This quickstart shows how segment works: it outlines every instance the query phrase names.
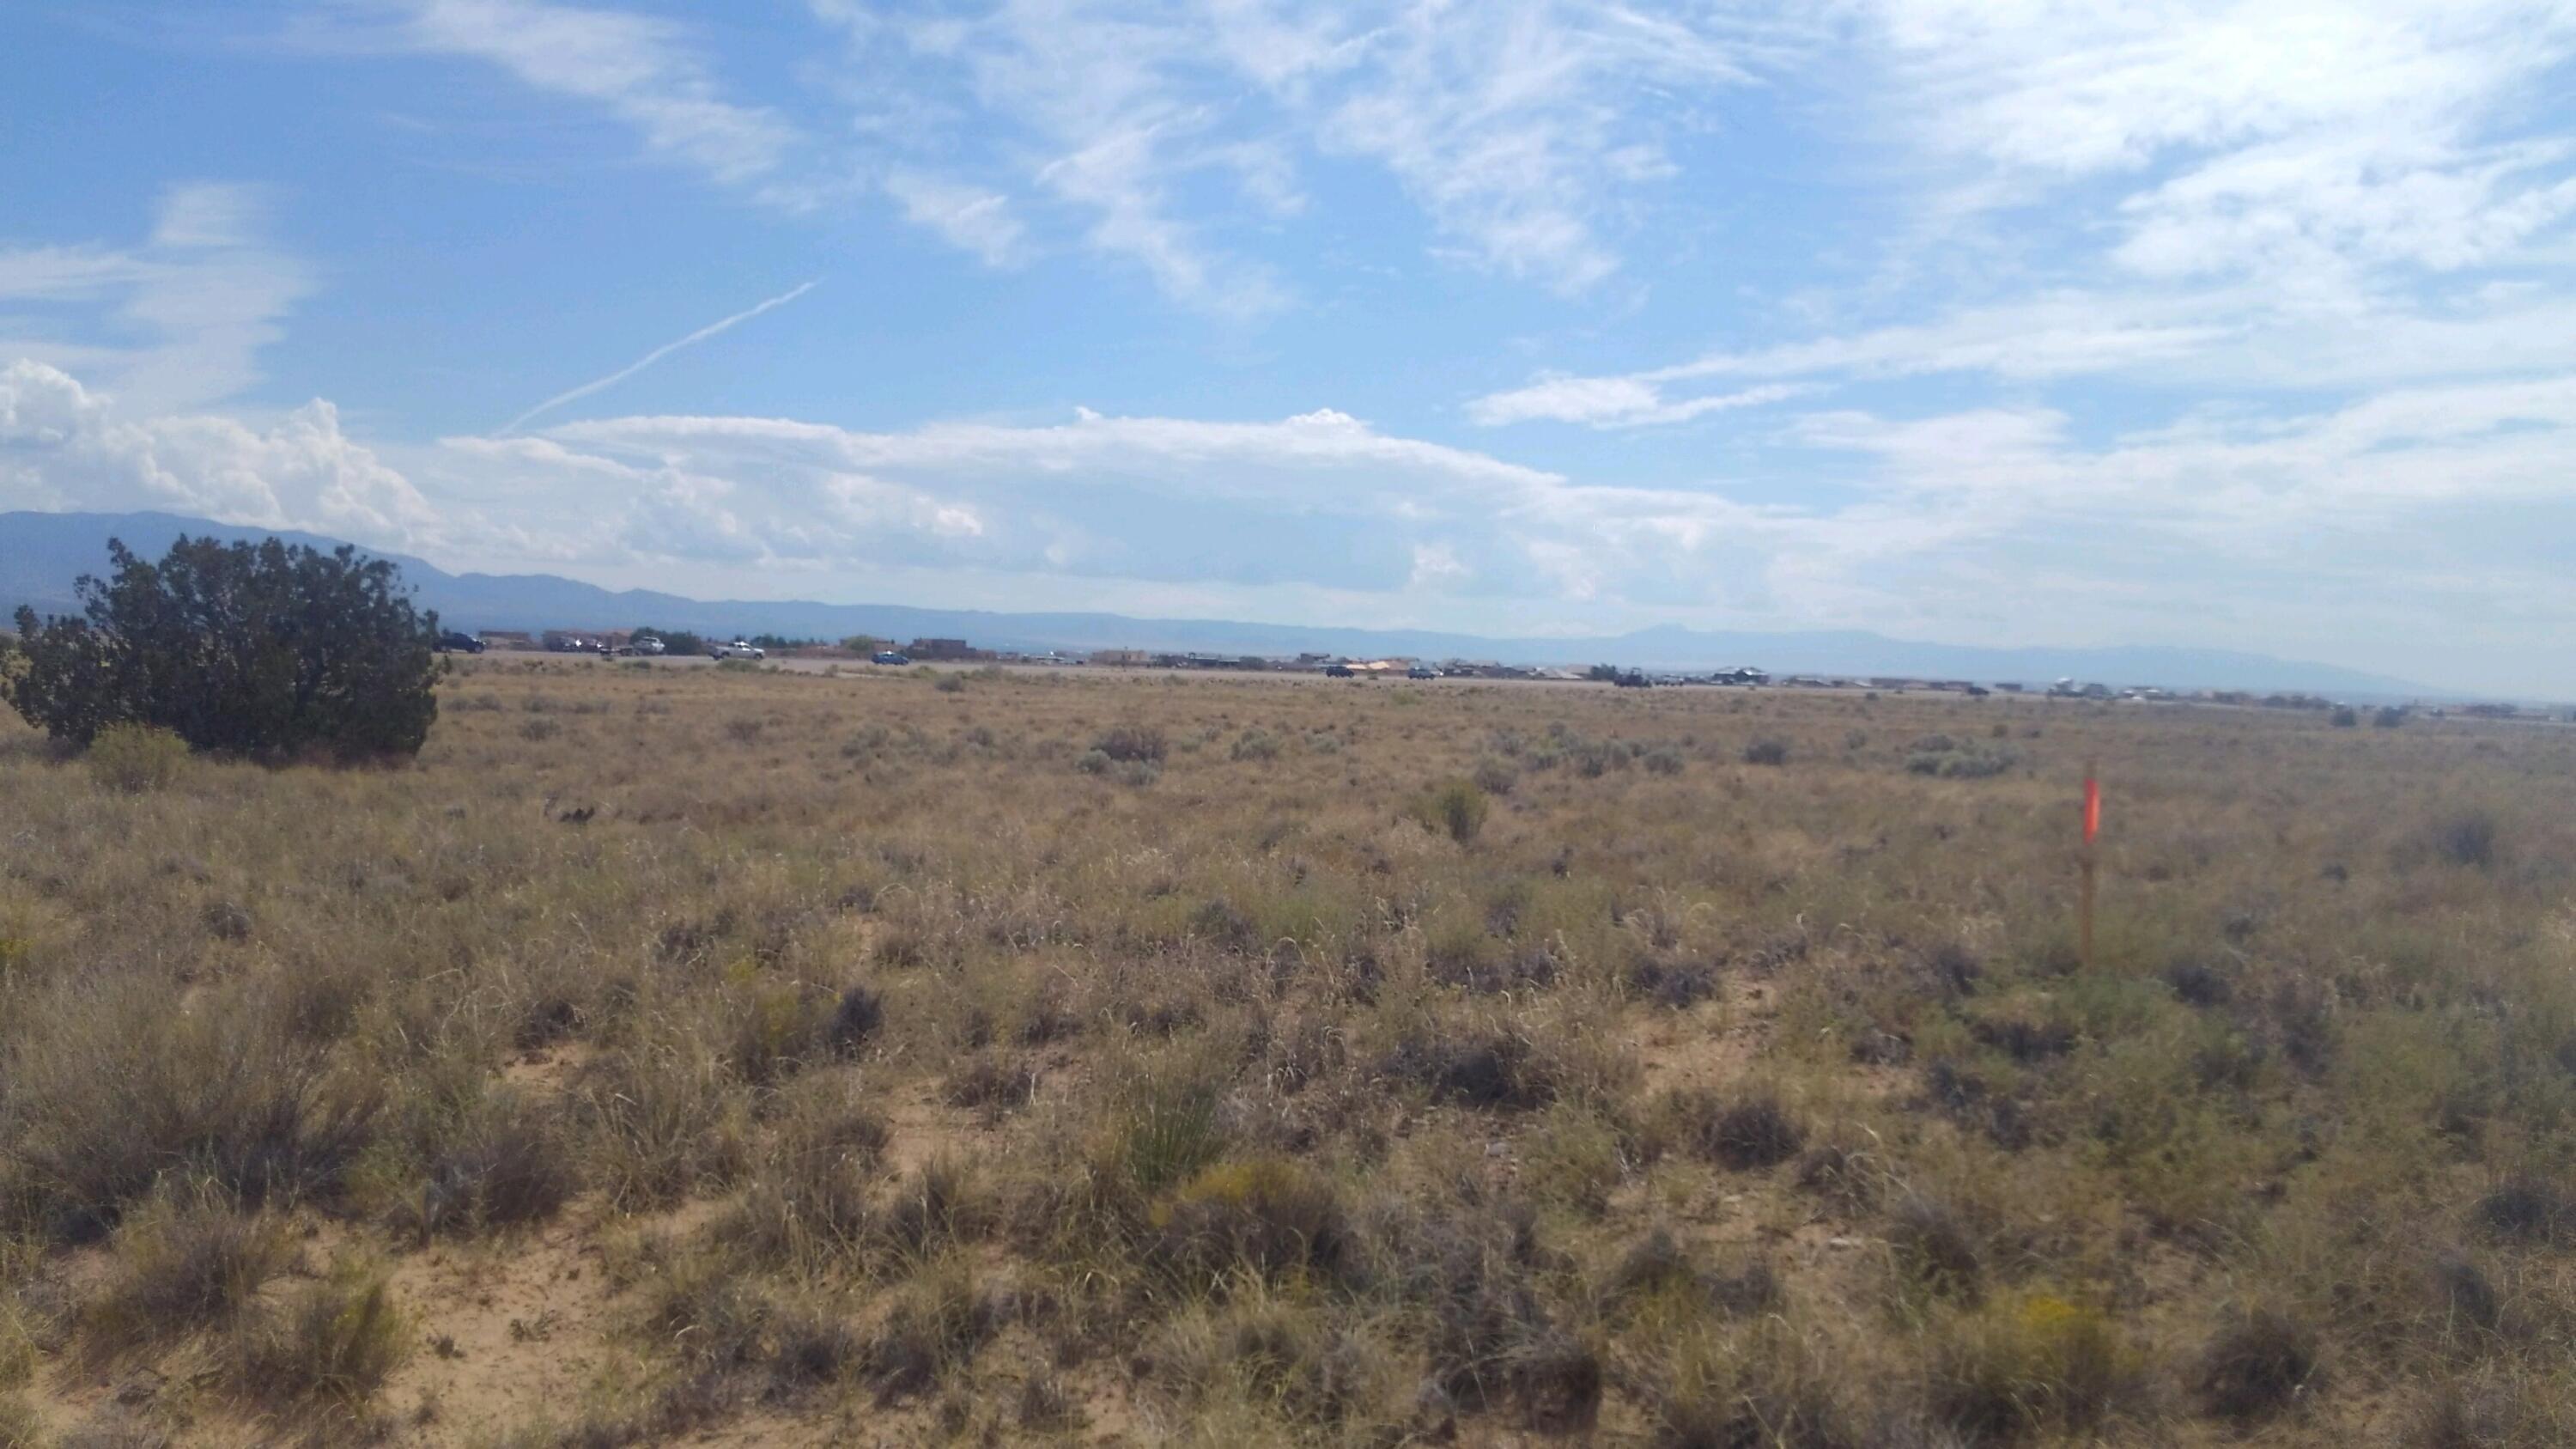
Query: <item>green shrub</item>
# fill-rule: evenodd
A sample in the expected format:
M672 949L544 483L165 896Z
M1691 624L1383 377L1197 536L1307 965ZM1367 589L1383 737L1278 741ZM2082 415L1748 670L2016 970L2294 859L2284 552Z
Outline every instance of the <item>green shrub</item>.
M169 729L144 724L120 723L104 727L91 743L83 759L93 777L104 787L126 793L140 793L164 788L176 778L190 754L186 741Z
M1412 814L1427 828L1445 833L1461 845L1472 842L1482 830L1490 808L1486 792L1471 780L1453 779L1433 787L1415 803Z
M1752 765L1779 766L1787 763L1790 753L1788 741L1774 737L1766 737L1752 742L1746 746L1742 754L1744 763Z
M967 687L967 681L964 674L955 672L944 672L939 675L933 687L939 693L963 693Z
M1158 763L1165 759L1169 748L1166 736L1160 728L1133 724L1117 726L1105 732L1094 741L1093 750L1117 762L1148 761Z
M1986 778L2002 774L2020 763L2021 755L2009 745L1960 744L1941 734L1917 741L1906 762L1907 771L1914 774L1957 779Z
M344 546L329 554L271 538L255 545L181 537L158 563L147 562L111 539L112 577L78 581L83 615L43 619L24 606L16 614L24 662L0 676L0 698L54 738L86 745L112 724L139 723L171 729L194 748L285 756L320 747L345 757L417 753L436 715L436 616L417 613L393 563Z
M2473 809L2456 814L2438 823L2434 833L2436 847L2441 855L2455 864L2480 869L2491 867L2495 861L2498 830L2496 819L2486 811Z
M2357 711L2347 705L2334 708L2330 716L2330 724L2336 728L2352 728L2358 726L2359 718Z

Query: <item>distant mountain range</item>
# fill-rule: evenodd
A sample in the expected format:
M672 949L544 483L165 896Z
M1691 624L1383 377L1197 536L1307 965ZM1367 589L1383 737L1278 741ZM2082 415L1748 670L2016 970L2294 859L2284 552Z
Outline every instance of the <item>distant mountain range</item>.
M1668 625L1612 636L1508 639L1428 631L1138 618L1102 613L1006 613L875 604L695 600L644 590L613 591L552 575L451 574L418 560L387 552L423 603L459 629L612 629L647 625L728 636L761 632L832 640L861 633L890 638L951 637L991 649L1076 652L1108 648L1270 655L1312 651L1360 657L1464 658L1526 664L1614 664L1652 669L1700 669L1748 663L1774 672L2044 682L2064 676L2124 685L2306 692L2359 701L2458 697L2407 681L2331 666L2230 651L2166 647L1998 648L1906 641L1866 632L1709 632ZM101 514L0 512L0 609L71 610L77 576L105 571L109 538L156 556L182 535L257 540L273 532L160 513ZM336 541L308 534L279 532L286 541L330 548Z

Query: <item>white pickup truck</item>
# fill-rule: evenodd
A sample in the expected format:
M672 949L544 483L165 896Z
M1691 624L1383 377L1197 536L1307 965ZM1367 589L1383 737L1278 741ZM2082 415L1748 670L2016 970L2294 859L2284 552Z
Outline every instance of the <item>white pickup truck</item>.
M765 650L748 642L739 639L729 644L710 645L710 657L717 660L732 658L738 659L759 660L765 659Z

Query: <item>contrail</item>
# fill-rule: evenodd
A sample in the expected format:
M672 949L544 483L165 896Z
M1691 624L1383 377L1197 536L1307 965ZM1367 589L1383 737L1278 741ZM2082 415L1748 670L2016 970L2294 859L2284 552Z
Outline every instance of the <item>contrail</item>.
M817 286L820 279L808 281L780 295L772 297L653 350L622 369L549 398L520 414L499 431L504 434L512 433L534 417L617 384L670 355L712 337L797 298Z

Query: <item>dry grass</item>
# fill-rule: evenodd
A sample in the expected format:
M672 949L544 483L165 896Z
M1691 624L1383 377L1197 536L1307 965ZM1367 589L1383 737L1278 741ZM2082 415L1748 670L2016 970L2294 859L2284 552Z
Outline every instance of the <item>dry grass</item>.
M2576 1410L2576 948L2576 733L2425 718L2365 731L2320 717L2031 701L1022 675L846 676L488 661L461 667L419 763L399 770L265 769L204 758L136 782L0 739L0 1441L647 1444L718 1432L771 1442L1382 1444L1553 1440L1665 1446L2563 1442ZM2110 789L2098 959L2075 959L2071 799L2088 756Z

